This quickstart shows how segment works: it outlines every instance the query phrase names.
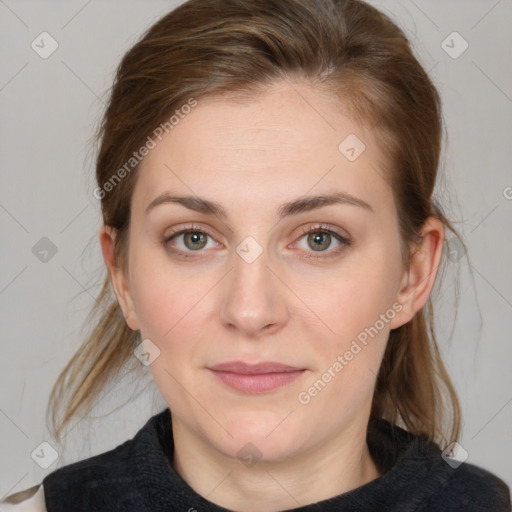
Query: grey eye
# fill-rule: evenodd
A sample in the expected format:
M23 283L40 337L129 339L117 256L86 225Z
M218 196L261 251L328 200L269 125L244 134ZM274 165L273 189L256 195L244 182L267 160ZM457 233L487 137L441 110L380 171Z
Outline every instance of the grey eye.
M332 240L330 234L325 232L318 232L309 234L307 239L309 247L316 251L317 250L321 251L329 247Z

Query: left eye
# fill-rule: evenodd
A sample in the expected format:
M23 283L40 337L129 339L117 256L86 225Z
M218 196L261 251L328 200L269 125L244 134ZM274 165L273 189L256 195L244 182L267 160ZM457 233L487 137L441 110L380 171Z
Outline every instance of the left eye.
M333 231L323 229L313 228L314 229L307 230L300 240L305 240L306 246L302 245L301 248L307 251L312 249L315 252L327 252L326 250L331 246L333 242L338 244L334 249L347 244L347 240Z

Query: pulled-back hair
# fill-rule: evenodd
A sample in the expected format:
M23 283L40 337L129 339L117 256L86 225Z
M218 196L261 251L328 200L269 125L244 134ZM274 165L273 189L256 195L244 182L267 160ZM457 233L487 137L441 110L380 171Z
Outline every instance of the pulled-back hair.
M126 54L119 66L98 135L99 148L96 164L97 195L101 200L103 223L116 229L115 259L125 269L130 217L130 205L138 171L138 164L127 168L126 164L158 127L183 106L211 95L238 95L249 100L281 80L300 81L339 97L348 115L374 133L384 158L383 174L392 188L400 224L403 264L408 266L411 247L418 241L421 228L429 216L436 216L451 232L456 232L432 198L438 168L443 128L440 97L429 77L412 52L406 36L389 17L364 2L356 0L188 0L154 24ZM383 418L437 442L457 440L460 428L460 411L456 395L440 356L434 333L432 304L430 300L407 324L391 331L377 380L370 419ZM142 367L133 354L138 334L127 326L106 273L102 289L87 321L94 321L93 329L57 379L50 396L53 427L57 440L74 415L89 412L104 386L130 363L132 372ZM59 408L64 412L57 421Z

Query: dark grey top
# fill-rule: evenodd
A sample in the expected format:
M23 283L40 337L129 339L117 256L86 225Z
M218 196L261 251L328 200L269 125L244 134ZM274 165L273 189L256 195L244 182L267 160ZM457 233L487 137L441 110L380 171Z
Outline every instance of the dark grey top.
M379 512L442 512L460 511L469 512L511 512L510 491L503 481L485 470L464 462L455 469L442 458L440 448L423 437L417 437L385 421L381 420L369 424L367 440L370 452L381 472L382 476L349 492L309 505L289 510L299 511L352 512L372 511ZM179 475L172 466L173 441L170 410L166 409L148 420L135 436L112 450L58 469L46 476L43 481L47 512L110 512L117 511L130 512L189 511L187 510L222 512L227 510L212 503L195 492Z

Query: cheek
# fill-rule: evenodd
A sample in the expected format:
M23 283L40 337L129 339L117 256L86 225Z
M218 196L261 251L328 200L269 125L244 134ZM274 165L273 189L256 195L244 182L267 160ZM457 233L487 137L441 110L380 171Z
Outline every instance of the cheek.
M182 385L189 389L201 355L201 345L200 340L204 339L205 325L207 318L205 308L207 301L201 299L211 287L205 277L184 276L175 271L171 272L169 267L165 273L155 265L133 265L134 302L137 316L139 321L142 339L150 339L159 349L159 355L149 367L156 385L166 402L175 410L185 414Z
M137 316L141 326L141 331L144 336L165 342L173 338L185 323L190 330L189 334L193 337L195 326L199 327L196 322L191 322L191 318L201 314L202 308L201 300L212 286L206 277L184 277L178 273L160 272L155 268L151 269L149 264L134 280L134 302Z
M314 340L313 347L317 363L312 381L320 377L319 387L329 381L330 392L323 394L332 396L341 391L348 394L344 400L356 403L362 395L370 393L383 356L392 321L400 309L400 305L396 301L396 291L400 276L399 245L390 247L376 244L373 249L359 253L337 272L316 281L320 286L315 287L311 282L302 281L302 289L297 293L309 298L307 302L318 318L322 318L324 324L312 329L304 320L303 326L304 332L309 332L308 338ZM320 329L324 335L318 334ZM319 399L318 405L324 401Z
M362 413L362 409L370 406L379 369L386 346L391 323L396 313L391 297L387 289L377 280L369 280L364 286L362 281L354 277L332 289L324 309L318 313L336 334L328 333L321 336L309 329L309 337L312 341L314 370L297 395L298 402L304 406L304 412L316 417L328 411L332 418L352 418ZM316 332L323 329L317 327Z
M298 281L297 295L303 297L310 308L320 317L341 342L356 337L360 332L376 323L382 315L389 311L396 299L401 274L399 261L395 250L376 249L358 253L335 271L330 272L323 275L317 274L316 279L302 278Z

